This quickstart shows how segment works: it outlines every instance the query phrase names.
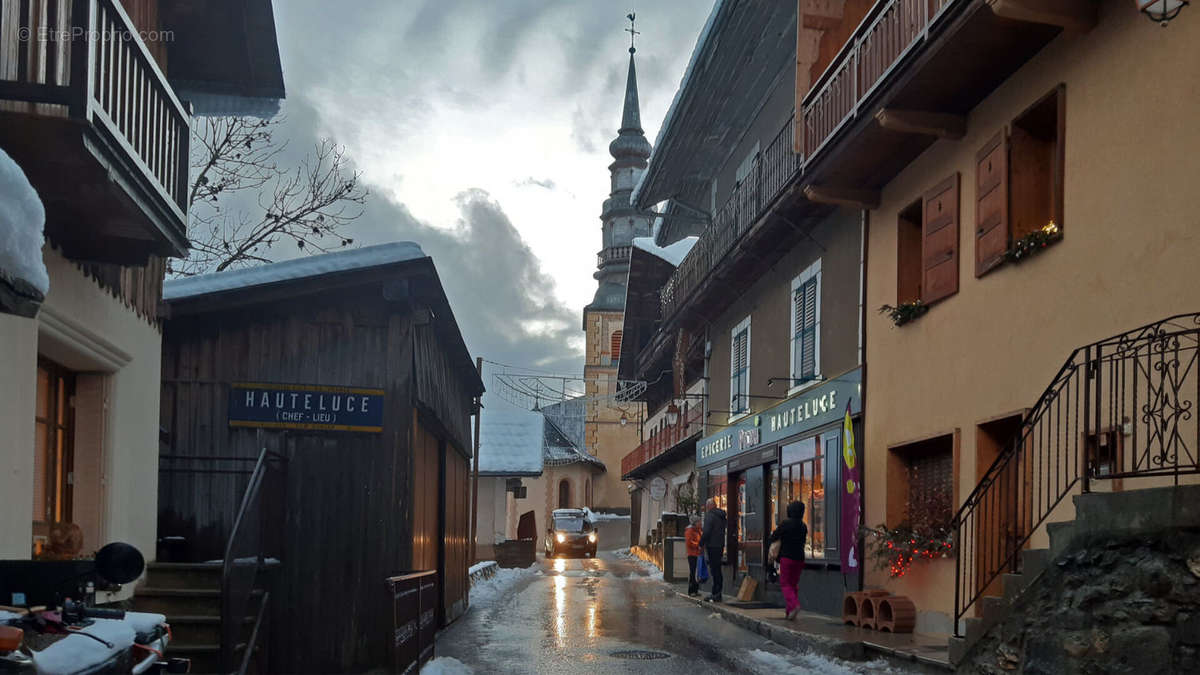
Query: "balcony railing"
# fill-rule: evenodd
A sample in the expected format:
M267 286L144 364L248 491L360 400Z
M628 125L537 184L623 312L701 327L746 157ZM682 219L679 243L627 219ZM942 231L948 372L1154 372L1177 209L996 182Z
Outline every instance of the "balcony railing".
M663 287L660 297L663 318L670 317L737 241L769 208L798 173L802 163L801 157L793 152L793 135L794 119L789 119L767 148L754 162L749 174L732 192L722 207L718 210L692 250Z
M803 101L804 154L810 160L821 152L835 133L858 114L860 104L883 83L905 56L926 37L929 27L936 22L948 5L966 0L888 0L876 4Z
M50 0L44 3L0 0L0 14L7 19L0 23L0 88L0 111L26 113L36 118L78 122L119 155L118 159L126 168L121 178L157 195L152 206L176 228L182 242L187 202L189 115L178 99L119 0Z
M597 265L600 266L615 262L627 261L631 257L632 246L618 246L604 249L597 254Z
M703 406L698 405L689 410L685 418L681 417L677 424L668 426L652 437L647 439L635 449L622 458L621 467L621 476L627 475L632 471L673 448L682 442L703 431Z

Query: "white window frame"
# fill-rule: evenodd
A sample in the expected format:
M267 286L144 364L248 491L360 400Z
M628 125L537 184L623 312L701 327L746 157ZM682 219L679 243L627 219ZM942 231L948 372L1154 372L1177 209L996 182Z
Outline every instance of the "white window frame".
M732 328L730 334L730 354L729 401L732 402L734 393L733 386L735 372L734 367L735 342L737 335L744 331L746 335L746 373L745 377L746 383L746 410L741 412L731 412L728 419L728 423L732 423L750 415L752 410L750 394L751 352L752 341L751 322L751 317L747 316Z
M791 289L788 298L790 304L788 332L789 362L790 362L789 377L796 378L798 364L795 363L795 348L793 343L795 339L796 313L795 293L799 288L812 279L816 279L816 316L814 348L814 379L809 382L798 384L792 382L788 392L789 396L796 394L818 384L821 378L821 333L822 319L821 308L822 282L821 259L819 258L792 280Z

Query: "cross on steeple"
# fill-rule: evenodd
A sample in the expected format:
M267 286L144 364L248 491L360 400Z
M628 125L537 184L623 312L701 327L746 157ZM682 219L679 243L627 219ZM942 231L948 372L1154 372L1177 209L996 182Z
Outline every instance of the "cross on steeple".
M631 45L629 50L632 55L636 50L634 43L636 36L641 33L635 30L635 25L636 13L629 13L627 16L631 23L630 29L623 29L631 34Z

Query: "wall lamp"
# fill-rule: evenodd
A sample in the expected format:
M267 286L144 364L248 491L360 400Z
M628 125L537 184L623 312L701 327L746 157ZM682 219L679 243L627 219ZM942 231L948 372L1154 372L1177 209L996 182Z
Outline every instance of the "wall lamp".
M1145 14L1152 20L1158 22L1165 27L1168 23L1178 15L1185 6L1189 5L1189 0L1135 0L1139 11Z

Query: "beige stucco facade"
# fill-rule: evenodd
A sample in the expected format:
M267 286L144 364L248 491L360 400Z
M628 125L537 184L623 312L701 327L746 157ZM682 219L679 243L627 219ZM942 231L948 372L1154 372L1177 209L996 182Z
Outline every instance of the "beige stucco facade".
M4 459L0 477L0 494L4 495L4 508L0 510L0 559L28 559L31 554L34 490L35 402L38 357L48 358L76 374L72 521L83 531L83 554L90 554L106 543L120 540L136 546L148 560L154 560L156 538L161 334L157 327L83 273L81 269L47 245L43 254L52 285L37 318L28 319L0 313L0 385L6 404L0 407L0 457Z
M605 473L596 476L592 494L592 507L598 510L625 512L629 507L629 492L620 475L621 459L638 445L638 420L642 415L642 404L636 402L620 403L614 399L617 389L617 360L621 354L613 354L613 335L623 329L623 312L587 311L585 315L586 336L585 379L588 401L585 429L585 449L604 463L607 469ZM626 416L627 424L620 425L621 416Z
M1032 406L1074 348L1176 314L1200 310L1200 287L1195 267L1200 244L1196 181L1200 173L1200 133L1196 113L1200 100L1200 69L1196 69L1196 45L1200 43L1200 12L1185 12L1165 29L1141 16L1128 1L1100 2L1099 23L1087 34L1059 36L968 114L965 138L938 141L884 188L879 208L870 213L867 249L867 308L897 302L897 217L906 206L954 172L961 174L959 292L933 305L926 315L898 329L884 316L869 313L866 326L867 400L864 441L865 524L896 523L897 474L888 470L889 448L908 441L958 432L955 461L955 506L975 488L980 462L976 425ZM1065 84L1065 145L1062 241L1019 265L1006 264L979 278L975 278L975 153L1025 109L1060 84ZM899 581L868 565L865 583L910 596L920 612L919 629L949 632L953 610L954 560L941 559L917 564ZM1068 505L1051 519L1071 518ZM1031 544L1045 545L1042 533Z

